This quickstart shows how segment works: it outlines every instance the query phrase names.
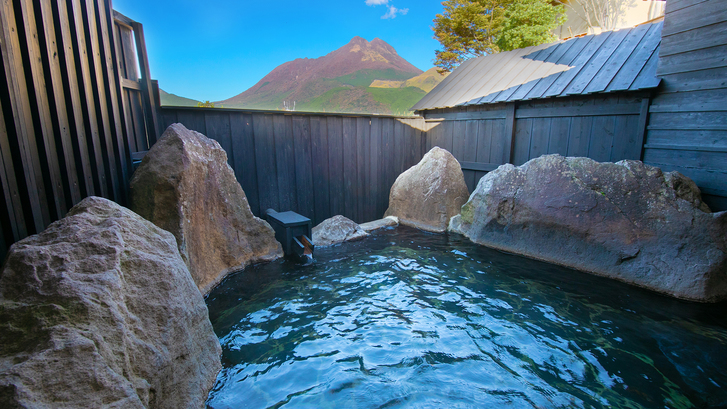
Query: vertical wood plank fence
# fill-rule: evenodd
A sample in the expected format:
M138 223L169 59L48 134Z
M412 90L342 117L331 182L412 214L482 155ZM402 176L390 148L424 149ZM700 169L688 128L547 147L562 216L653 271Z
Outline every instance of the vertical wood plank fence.
M291 210L310 218L316 224L333 215L343 215L359 223L381 218L387 208L389 191L398 175L418 162L426 151L425 124L423 119L419 118L313 113L250 111L227 109L182 108L160 108L161 129L178 122L217 141L228 154L228 161L246 194L253 213L259 216L269 208L281 211Z
M0 0L0 149L0 260L11 243L47 228L48 224L64 216L70 208L85 197L92 195L105 197L122 204L126 202L128 183L132 170L131 153L140 149L131 142L142 135L129 135L134 123L144 123L144 116L130 114L124 109L126 92L121 80L120 61L137 52L129 45L117 41L118 25L108 0ZM139 24L135 29L136 47L144 56L143 33ZM152 141L157 128L146 126L144 139ZM145 104L147 115L155 114L151 104ZM142 66L142 78L149 78L147 66Z

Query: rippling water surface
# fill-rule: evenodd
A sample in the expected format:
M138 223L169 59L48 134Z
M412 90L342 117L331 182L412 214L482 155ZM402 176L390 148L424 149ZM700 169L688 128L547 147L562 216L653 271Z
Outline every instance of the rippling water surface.
M433 407L590 408L700 408L727 407L727 309L725 304L706 306L674 300L608 280L486 249L459 237L429 234L401 227L376 234L362 241L316 250L316 262L306 267L286 260L252 267L229 277L207 297L210 316L223 348L222 368L207 404L211 408L317 407L321 408Z

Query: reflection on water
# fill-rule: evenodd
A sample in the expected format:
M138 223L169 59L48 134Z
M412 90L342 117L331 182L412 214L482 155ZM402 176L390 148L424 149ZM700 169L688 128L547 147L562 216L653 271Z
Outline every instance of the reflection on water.
M377 234L362 241L316 250L316 262L305 267L286 260L251 267L228 278L207 297L211 320L223 346L222 368L207 404L211 408L319 407L324 408L429 407L596 408L695 408L727 406L727 321L725 304L707 306L682 302L608 280L482 248L459 237L429 234L402 227Z

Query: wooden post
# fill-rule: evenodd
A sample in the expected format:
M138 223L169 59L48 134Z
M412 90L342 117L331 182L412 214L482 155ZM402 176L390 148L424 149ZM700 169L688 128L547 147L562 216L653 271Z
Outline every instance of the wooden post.
M134 32L141 73L141 77L142 99L144 104L144 108L148 141L148 146L151 148L155 143L157 139L158 122L156 110L154 102L153 88L151 82L148 60L142 24L137 22L133 22L132 27Z
M13 2L9 0L2 0L0 4L0 34L4 40L0 42L0 54L4 68L12 113L12 118L4 118L8 122L14 124L15 134L14 149L19 155L18 164L15 173L22 176L18 178L23 198L23 208L25 209L28 231L29 235L41 231L51 222L36 141L36 132L33 121L28 90L24 73L29 72L24 65L22 59L19 32L15 17L16 13Z
M513 163L513 156L515 140L515 116L516 106L514 102L507 104L506 110L505 127L504 136L503 140L505 141L504 158L508 163Z
M648 123L648 118L650 105L651 95L645 95L641 102L641 107L640 111L639 122L636 140L641 143L641 152L639 160L643 161L644 157L644 149L646 134Z

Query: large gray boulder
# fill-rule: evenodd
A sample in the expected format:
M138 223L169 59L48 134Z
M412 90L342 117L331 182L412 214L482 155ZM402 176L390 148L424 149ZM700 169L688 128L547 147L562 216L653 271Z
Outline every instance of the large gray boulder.
M0 408L202 408L219 370L221 349L208 317L206 305L180 256L173 236L130 211L102 198L90 197L73 207L66 217L52 224L43 232L15 243L10 250L0 276Z
M459 216L452 219L449 230L463 234L479 244L612 278L687 300L711 302L727 297L727 212L710 213L693 181L677 172L666 173L637 161L623 161L616 163L599 163L587 158L567 158L556 155L547 155L530 161L519 167L504 165L483 177Z
M469 194L459 162L447 151L438 147L434 147L425 155L419 163L401 174L396 180L390 191L389 204L385 216L396 216L401 224L432 232L442 232L446 230L451 217L460 213L460 208L467 200Z
M369 235L362 227L346 217L340 215L336 215L323 221L312 229L312 236L313 243L317 246L323 247L344 242L362 239Z
M244 192L227 162L227 155L217 142L195 131L188 130L181 124L172 124L144 158L141 165L135 172L131 181L131 209L143 217L173 234L177 241L179 250L201 292L205 295L230 272L240 270L252 263L273 260L283 256L282 247L275 239L273 230L268 223L252 214Z

